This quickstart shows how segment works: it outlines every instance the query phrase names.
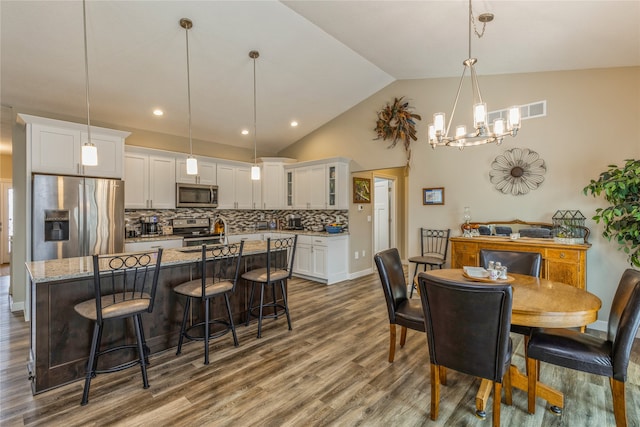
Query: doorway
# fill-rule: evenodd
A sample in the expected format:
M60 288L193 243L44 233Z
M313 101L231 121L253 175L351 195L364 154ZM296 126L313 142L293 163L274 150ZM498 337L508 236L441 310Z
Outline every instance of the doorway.
M396 183L395 179L381 176L374 176L374 253L396 246L396 204L395 199Z
M11 242L13 234L13 191L11 181L4 180L0 182L0 264L9 264L11 257Z

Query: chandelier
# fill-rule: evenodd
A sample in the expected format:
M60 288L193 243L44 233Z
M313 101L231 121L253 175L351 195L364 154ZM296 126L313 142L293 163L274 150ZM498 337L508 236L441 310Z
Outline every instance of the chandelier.
M451 114L447 124L444 113L440 112L433 115L433 123L428 125L428 140L432 147L443 146L459 147L462 151L463 147L492 143L501 144L505 136L515 137L520 127L520 110L519 106L510 107L506 118L500 116L494 120L491 128L488 122L487 104L483 101L477 79L475 67L478 59L471 57L471 48L472 28L479 39L483 36L486 23L493 20L494 14L486 13L479 15L478 20L484 24L480 34L476 29L470 0L469 0L468 59L463 61L464 68L457 91ZM455 132L451 129L462 87L468 69L470 73L471 87L473 98L473 131L467 132L466 125L459 125L455 127Z
M193 156L192 145L192 124L191 101L190 78L189 48L189 42L188 31L192 28L193 24L191 20L187 18L182 18L179 22L180 26L185 29L186 45L186 58L187 80L188 104L188 115L189 137L189 145L190 153L186 161L186 171L188 175L197 175L198 173L197 159Z

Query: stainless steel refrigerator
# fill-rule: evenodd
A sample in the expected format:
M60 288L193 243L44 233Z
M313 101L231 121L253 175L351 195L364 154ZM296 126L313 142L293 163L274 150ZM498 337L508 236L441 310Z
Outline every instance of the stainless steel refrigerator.
M34 174L32 190L32 257L33 261L86 256L96 254L119 253L124 251L124 182L116 179L87 178L70 176L58 176Z

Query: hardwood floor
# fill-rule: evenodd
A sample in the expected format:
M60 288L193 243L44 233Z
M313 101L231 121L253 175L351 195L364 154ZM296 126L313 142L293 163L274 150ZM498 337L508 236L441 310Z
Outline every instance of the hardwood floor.
M249 425L272 426L451 426L489 426L491 414L483 421L474 416L474 399L480 381L449 370L447 377L448 385L441 387L440 415L437 423L429 419L429 363L425 334L409 331L405 348L396 347L395 363L388 363L388 319L377 273L366 277L329 286L297 279L290 282L290 303L293 331L288 331L285 318L265 321L262 339L255 339L257 324L238 326L239 348L234 347L230 334L211 343L211 364L204 367L202 342L187 343L179 357L172 351L152 356L149 371L150 388L144 391L139 369L131 369L117 373L100 375L92 381L89 405L80 407L83 382L76 382L35 396L31 395L26 366L29 342L28 325L20 315L9 312L7 301L8 277L0 277L0 426L66 425L98 426L107 425L138 426L242 426ZM541 380L565 392L565 412L559 417L552 415L539 398L535 416L526 413L527 399L525 392L514 390L512 406L501 405L502 426L613 426L612 398L607 379L543 364ZM633 350L626 388L628 417L631 426L640 426L640 343L637 339ZM514 363L524 370L522 338L513 334L515 348Z

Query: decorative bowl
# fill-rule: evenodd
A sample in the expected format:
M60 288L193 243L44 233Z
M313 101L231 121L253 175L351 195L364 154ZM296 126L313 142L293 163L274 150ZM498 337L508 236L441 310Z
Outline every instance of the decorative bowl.
M333 234L342 232L343 231L342 226L335 226L327 225L326 227L325 225L325 230L329 233Z

